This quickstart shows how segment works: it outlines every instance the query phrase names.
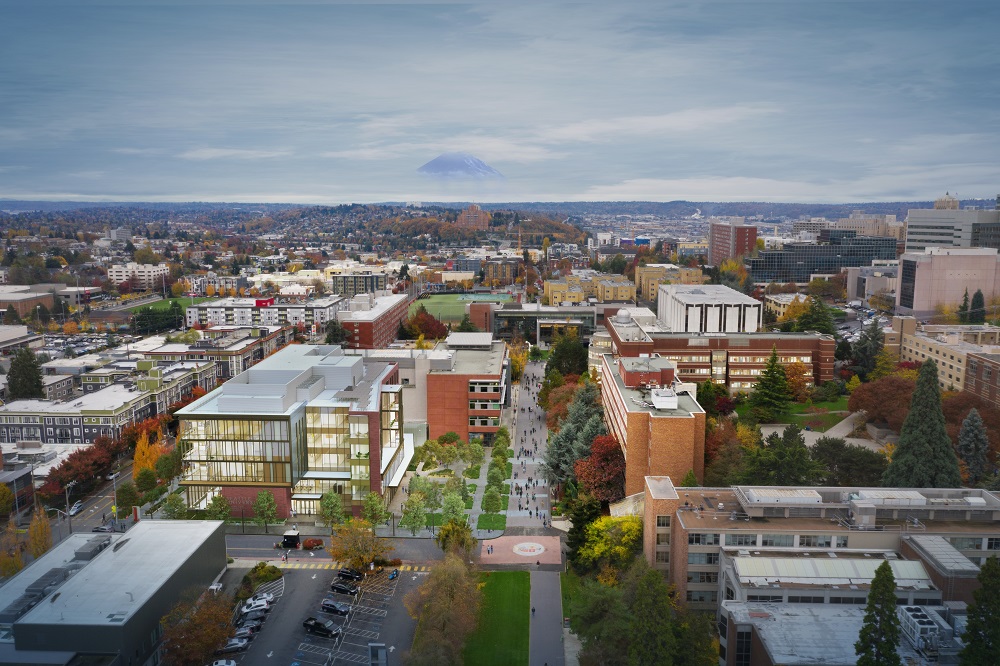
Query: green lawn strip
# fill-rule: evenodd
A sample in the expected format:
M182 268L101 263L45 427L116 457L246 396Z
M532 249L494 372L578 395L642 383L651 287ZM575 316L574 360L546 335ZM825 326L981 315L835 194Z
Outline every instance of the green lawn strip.
M194 304L198 304L207 301L216 300L209 297L197 297L193 298L171 298L135 306L128 309L131 313L147 307L156 310L166 310L170 308L172 303L176 301L182 309L192 304L192 299Z
M473 507L475 499L471 494L469 498L469 499L465 501L465 509L470 511Z
M512 478L513 466L513 464L507 461L506 466L506 478L508 479Z
M838 400L826 402L816 402L811 405L803 403L791 403L789 406L789 414L807 413L807 410L811 408L821 409L825 409L830 412L844 411L848 411L848 402L849 396L841 396Z
M778 424L797 423L801 425L801 421L795 420L798 416L815 418L826 417L836 417L835 424L847 416L848 408L848 396L842 396L837 401L817 402L810 405L805 403L790 403L786 414L772 423ZM749 403L745 403L736 408L736 414L742 418L746 416L750 409ZM809 412L810 409L823 410L827 411ZM838 415L834 412L843 412Z
M574 601L579 595L582 589L582 580L578 575L571 571L567 571L560 574L562 598L562 608L563 616L572 618L571 611L572 605Z
M507 483L506 482L503 486L502 492L501 494L505 496L509 496L511 492L511 484Z
M477 529L490 530L505 530L506 526L506 516L503 514L490 514L484 513L479 515L477 523Z
M794 415L788 420L799 426L804 430L807 426L811 431L825 432L845 418L845 414L833 413L828 413L824 414L808 414Z
M481 471L481 466L477 465L475 466L471 466L467 468L463 471L463 477L470 479L478 479L480 475Z
M508 509L509 502L510 498L509 495L503 495L501 499L502 503L502 507L503 511L507 511Z
M530 576L528 572L514 571L510 572L487 572L480 575L484 585L482 589L482 604L480 610L478 627L468 638L464 652L465 663L480 666L514 666L527 665L529 660Z

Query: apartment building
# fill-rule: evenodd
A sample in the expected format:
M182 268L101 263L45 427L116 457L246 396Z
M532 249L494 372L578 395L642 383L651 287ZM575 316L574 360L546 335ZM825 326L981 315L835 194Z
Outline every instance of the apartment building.
M386 290L388 277L383 273L363 272L365 273L342 273L331 276L329 280L331 292L346 298L352 298L356 295L360 294L380 292Z
M631 495L643 491L646 477L650 475L672 475L682 479L690 470L701 480L704 470L705 412L694 398L694 386L681 387L675 381L676 364L663 358L617 358L607 353L603 359L601 397L608 430L621 445L626 461L625 493Z
M558 279L546 280L543 284L543 297L549 305L586 302L593 298L596 302L621 302L634 301L636 294L636 285L624 276L608 274L590 270L579 270Z
M756 226L745 223L745 219L741 217L732 217L721 219L712 218L709 221L708 258L710 265L717 266L721 265L724 261L741 256L749 256L756 248L756 242L758 230Z
M479 231L484 231L488 229L491 218L490 213L481 209L479 205L471 204L470 206L459 213L455 224L458 228Z
M521 261L513 260L503 260L499 261L487 261L485 264L485 276L486 283L499 286L507 286L515 283L518 277L521 276Z
M758 330L762 324L763 303L723 285L694 285L664 284L659 287L657 299L657 312L659 321L663 327L673 332L698 333L752 333Z
M1000 291L1000 257L996 248L971 248L931 247L919 252L907 252L900 257L899 288L896 294L896 313L924 318L935 315L939 306L957 306L962 303L967 292L970 298L978 290L982 290L987 302Z
M665 328L645 309L623 308L604 322L611 336L614 353L626 357L658 356L676 363L676 374L680 381L700 383L709 378L718 383L726 384L732 392L752 390L771 355L772 349L776 349L782 365L801 361L809 370L809 382L819 384L833 379L836 341L833 336L816 333L675 333Z
M301 325L320 329L336 318L338 312L348 307L348 301L340 296L330 296L306 301L288 301L272 298L229 298L213 300L186 306L185 318L188 327L199 325L203 327L224 325L249 327L258 326L296 326Z
M215 371L213 362L185 362L159 365L154 361L138 361L135 375L128 382L112 384L101 390L86 393L81 397L60 402L40 399L18 400L0 406L0 443L14 444L24 441L33 441L45 444L89 444L101 436L117 438L124 428L156 415L166 413L169 406L188 396L196 385L208 391L215 383Z
M969 355L1000 353L1000 327L989 325L926 325L918 327L912 326L912 332L899 334L900 361L922 363L928 359L933 359L938 367L939 384L943 390L961 390L966 384L966 375ZM899 330L904 326L905 319L894 318L893 329L897 330L897 319L899 319Z
M389 295L359 294L351 299L347 308L337 312L337 318L349 336L344 346L355 349L376 349L386 347L397 338L400 326L407 318L410 300L407 294Z
M202 339L192 344L173 342L143 352L144 357L165 362L199 360L209 360L215 363L217 382L223 382L237 375L293 341L294 327L277 325L252 327L232 326L214 326L201 332Z
M134 291L150 291L160 289L170 274L169 266L165 263L155 264L138 264L134 262L118 265L112 265L108 270L108 281L116 285L129 281Z
M319 498L328 491L340 493L345 507L357 513L368 492L379 492L392 499L413 455L413 441L404 436L401 390L397 365L345 354L338 346L290 345L177 412L180 422L180 438L190 444L184 454L185 470L180 480L192 504L199 505L218 493L228 498L233 506L251 503L259 490L268 489L277 499L279 516L316 513Z
M643 266L637 266L635 270L635 279L636 291L639 297L648 301L656 301L659 285L668 283L691 284L704 284L708 282L708 278L700 268L690 268L677 266L673 264L650 264Z

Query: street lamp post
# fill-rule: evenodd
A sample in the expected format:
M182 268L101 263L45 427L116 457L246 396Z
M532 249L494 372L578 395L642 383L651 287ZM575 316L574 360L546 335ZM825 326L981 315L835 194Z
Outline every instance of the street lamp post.
M69 512L70 508L69 501L70 490L78 483L74 480L65 485L66 509L65 513L68 519L69 533L72 534L72 517Z

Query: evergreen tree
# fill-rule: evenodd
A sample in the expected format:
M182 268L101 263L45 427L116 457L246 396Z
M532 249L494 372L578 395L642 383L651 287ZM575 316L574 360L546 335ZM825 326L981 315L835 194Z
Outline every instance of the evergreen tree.
M325 344L342 344L347 338L347 332L338 320L334 319L326 324L325 331Z
M759 422L768 422L781 415L786 411L791 398L784 368L779 362L776 347L772 347L772 353L750 397L749 402L754 415Z
M743 475L746 482L764 485L785 486L814 485L826 472L825 466L811 458L800 429L795 425L788 425L781 434L775 432L768 436L761 445L747 449L744 455L744 463Z
M473 323L469 314L465 314L461 322L456 328L456 332L478 332L479 330Z
M960 663L964 666L978 666L982 664L995 663L1000 652L1000 558L988 557L982 566L978 579L981 587L973 593L974 601L968 608L966 631L963 636L966 645L960 654Z
M854 370L864 378L874 370L878 356L884 345L884 339L882 330L874 317L867 327L863 329L853 350L853 357L856 364Z
M546 374L552 369L556 369L563 375L582 375L586 373L588 360L587 349L577 335L573 333L557 336L546 366Z
M957 444L958 453L966 468L968 485L975 486L988 475L987 465L988 461L989 441L986 433L984 424L976 408L972 408L962 423Z
M35 355L29 348L22 348L17 352L12 361L8 375L8 393L10 400L27 399L44 399L41 368Z
M7 308L2 320L4 325L13 325L23 323L15 307L11 304Z
M814 296L808 298L807 308L805 312L800 316L796 325L796 330L801 331L815 331L827 334L833 334L835 330L833 318L829 309L825 306L820 298Z
M964 293L963 300L957 311L960 324L965 324L969 323L969 315L970 305L968 291L967 288Z
M901 666L901 661L897 652L900 639L899 620L896 613L896 586L893 573L888 561L884 561L877 569L869 591L865 616L858 640L855 644L858 666Z
M570 562L575 563L577 552L586 543L586 527L601 516L601 502L588 495L581 494L571 505L568 514L572 527L568 530L567 543L568 551L567 556Z
M968 322L971 324L981 324L985 323L986 314L984 296L981 289L977 289L972 298L971 305L968 312Z
M912 488L955 488L961 486L961 477L957 457L947 433L942 409L936 362L929 359L922 365L911 401L909 411L904 422L890 463L883 477L883 485L889 487Z

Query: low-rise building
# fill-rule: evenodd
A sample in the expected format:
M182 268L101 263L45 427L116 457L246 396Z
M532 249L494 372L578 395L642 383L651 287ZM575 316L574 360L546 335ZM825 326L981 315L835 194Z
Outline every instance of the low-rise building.
M657 313L660 323L667 329L673 332L696 333L754 333L762 326L763 303L724 285L695 285L663 284L658 288Z
M54 308L55 298L54 293L46 291L36 291L32 286L24 285L0 285L0 312L4 318L8 309L12 306L17 313L19 318L23 319L32 318L39 308L43 306L50 311Z
M640 298L650 301L656 301L659 285L664 284L676 283L683 284L705 284L709 279L700 268L681 267L673 264L648 264L635 267L635 281L637 294Z
M0 325L0 353L8 354L12 354L21 348L38 349L44 346L44 337L40 334L30 333L26 325Z
M157 664L162 619L190 588L205 591L226 571L225 524L220 521L140 521L123 534L76 533L69 536L7 581L0 592L0 662L7 664Z
M775 315L776 319L780 320L786 313L789 307L795 303L805 303L809 297L805 295L796 293L778 293L776 294L770 294L765 296L764 302L766 309Z
M231 326L215 326L201 331L202 339L192 344L172 342L144 352L143 357L168 362L202 360L215 361L217 382L223 382L246 370L291 342L294 337L294 329L290 326L275 325L251 327Z
M400 326L408 317L410 299L407 294L376 295L372 294L359 294L351 299L347 309L339 310L336 316L347 334L346 347L358 349L375 349L387 347L397 338Z
M972 354L991 354L1000 353L1000 327L989 325L925 325L913 328L912 332L899 334L900 361L922 363L928 359L933 359L938 367L938 377L941 388L947 390L961 390L966 384L967 358ZM902 328L907 320L900 318L894 318L893 329Z
M310 300L290 302L273 298L229 298L213 300L186 306L185 318L188 326L209 326L224 325L247 326L299 326L322 328L329 322L335 319L338 311L345 309L348 305L348 301L338 295Z
M864 267L849 267L846 271L847 275L846 290L848 301L859 300L867 303L872 296L879 293L889 293L895 300L898 289L899 261L880 262L876 265Z
M559 279L547 280L543 283L543 296L550 305L585 302L592 299L598 302L625 302L635 300L636 286L626 276L601 273L590 269L576 271Z
M625 495L643 492L646 476L663 474L684 477L690 471L701 480L704 470L705 412L692 395L693 385L683 388L675 384L675 364L662 358L617 358L607 353L603 360L601 395L608 432L615 436L622 448L626 462Z
M220 386L216 390L176 412L181 424L179 438L189 444L184 453L185 468L180 483L186 489L190 505L200 506L218 493L228 498L232 506L249 506L260 489L274 494L280 518L290 517L292 510L300 514L315 514L322 494L332 491L341 495L345 507L357 513L366 494L377 491L390 500L397 491L413 453L413 438L404 435L401 390L397 365L345 354L339 346L290 345Z
M170 268L166 263L154 264L138 264L134 262L118 265L114 265L108 268L108 280L113 284L117 285L128 281L132 289L138 291L149 291L159 289L170 274Z

